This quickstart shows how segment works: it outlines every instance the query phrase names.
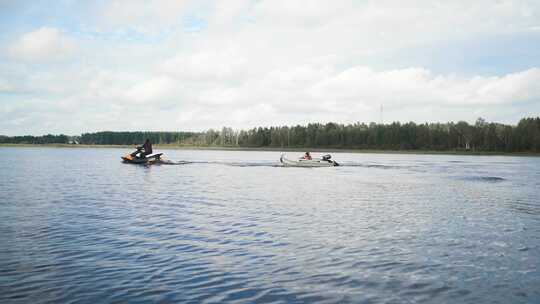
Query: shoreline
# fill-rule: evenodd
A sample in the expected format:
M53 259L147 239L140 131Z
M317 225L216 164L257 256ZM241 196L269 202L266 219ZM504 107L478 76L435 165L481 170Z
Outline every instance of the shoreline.
M478 151L448 151L426 150L393 150L371 149L330 148L294 148L264 147L230 147L208 146L185 146L170 144L158 144L153 147L157 149L182 150L233 151L257 151L280 152L303 152L308 151L318 153L330 152L341 153L400 154L446 155L497 156L511 156L540 157L540 153L528 152L500 152ZM134 145L96 145L74 144L0 144L0 148L5 147L51 148L72 148L76 149L95 148L106 148L133 149Z

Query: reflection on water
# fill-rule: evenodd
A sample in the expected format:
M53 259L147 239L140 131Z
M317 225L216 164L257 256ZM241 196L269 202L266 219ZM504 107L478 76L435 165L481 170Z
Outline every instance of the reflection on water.
M539 177L540 158L503 157L361 154L334 153L333 158L344 166L329 168L283 168L278 165L279 152L164 151L170 162L182 161L181 165L143 166L121 164L119 157L127 151L111 149L0 148L0 156L11 161L2 164L0 211L0 303L86 302L299 303L535 303L540 302L540 225Z

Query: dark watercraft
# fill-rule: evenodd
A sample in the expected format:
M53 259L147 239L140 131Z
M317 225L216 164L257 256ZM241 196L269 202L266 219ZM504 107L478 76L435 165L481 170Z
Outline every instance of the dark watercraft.
M156 154L152 154L142 157L138 156L134 156L130 154L121 157L124 163L141 164L152 164L161 162L161 157L164 153L154 153Z

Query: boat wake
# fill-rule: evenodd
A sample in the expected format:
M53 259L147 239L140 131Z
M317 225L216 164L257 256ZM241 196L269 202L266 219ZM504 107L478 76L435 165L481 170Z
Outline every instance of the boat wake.
M352 167L375 168L382 169L399 169L412 168L412 166L401 166L395 165L375 164L365 163L347 162L344 162L340 163L341 166Z
M182 161L162 160L158 165L223 165L237 167L278 167L282 166L278 163L272 162L246 162L224 161Z
M287 167L282 164L278 162L269 161L259 162L253 162L231 161L185 161L161 160L160 162L155 164L164 165L222 165L236 167ZM411 166L399 166L395 165L375 164L366 163L350 162L340 162L340 166L343 167L371 168L380 169L404 169L411 168Z
M155 164L164 165L185 165L194 163L195 162L183 161L178 161L166 160L162 160L158 163Z

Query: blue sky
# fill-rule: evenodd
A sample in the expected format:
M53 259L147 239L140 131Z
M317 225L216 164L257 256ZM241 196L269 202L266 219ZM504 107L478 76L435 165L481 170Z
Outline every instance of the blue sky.
M230 126L234 128L333 121L345 123L379 121L380 107L384 105L384 121L425 122L462 120L474 122L479 116L491 121L515 124L523 117L540 115L540 3L536 1L412 1L403 6L397 1L256 1L238 0L220 1L124 0L102 1L42 1L22 2L0 1L0 112L4 118L0 123L0 134L11 135L55 133L75 134L103 130L200 130Z

